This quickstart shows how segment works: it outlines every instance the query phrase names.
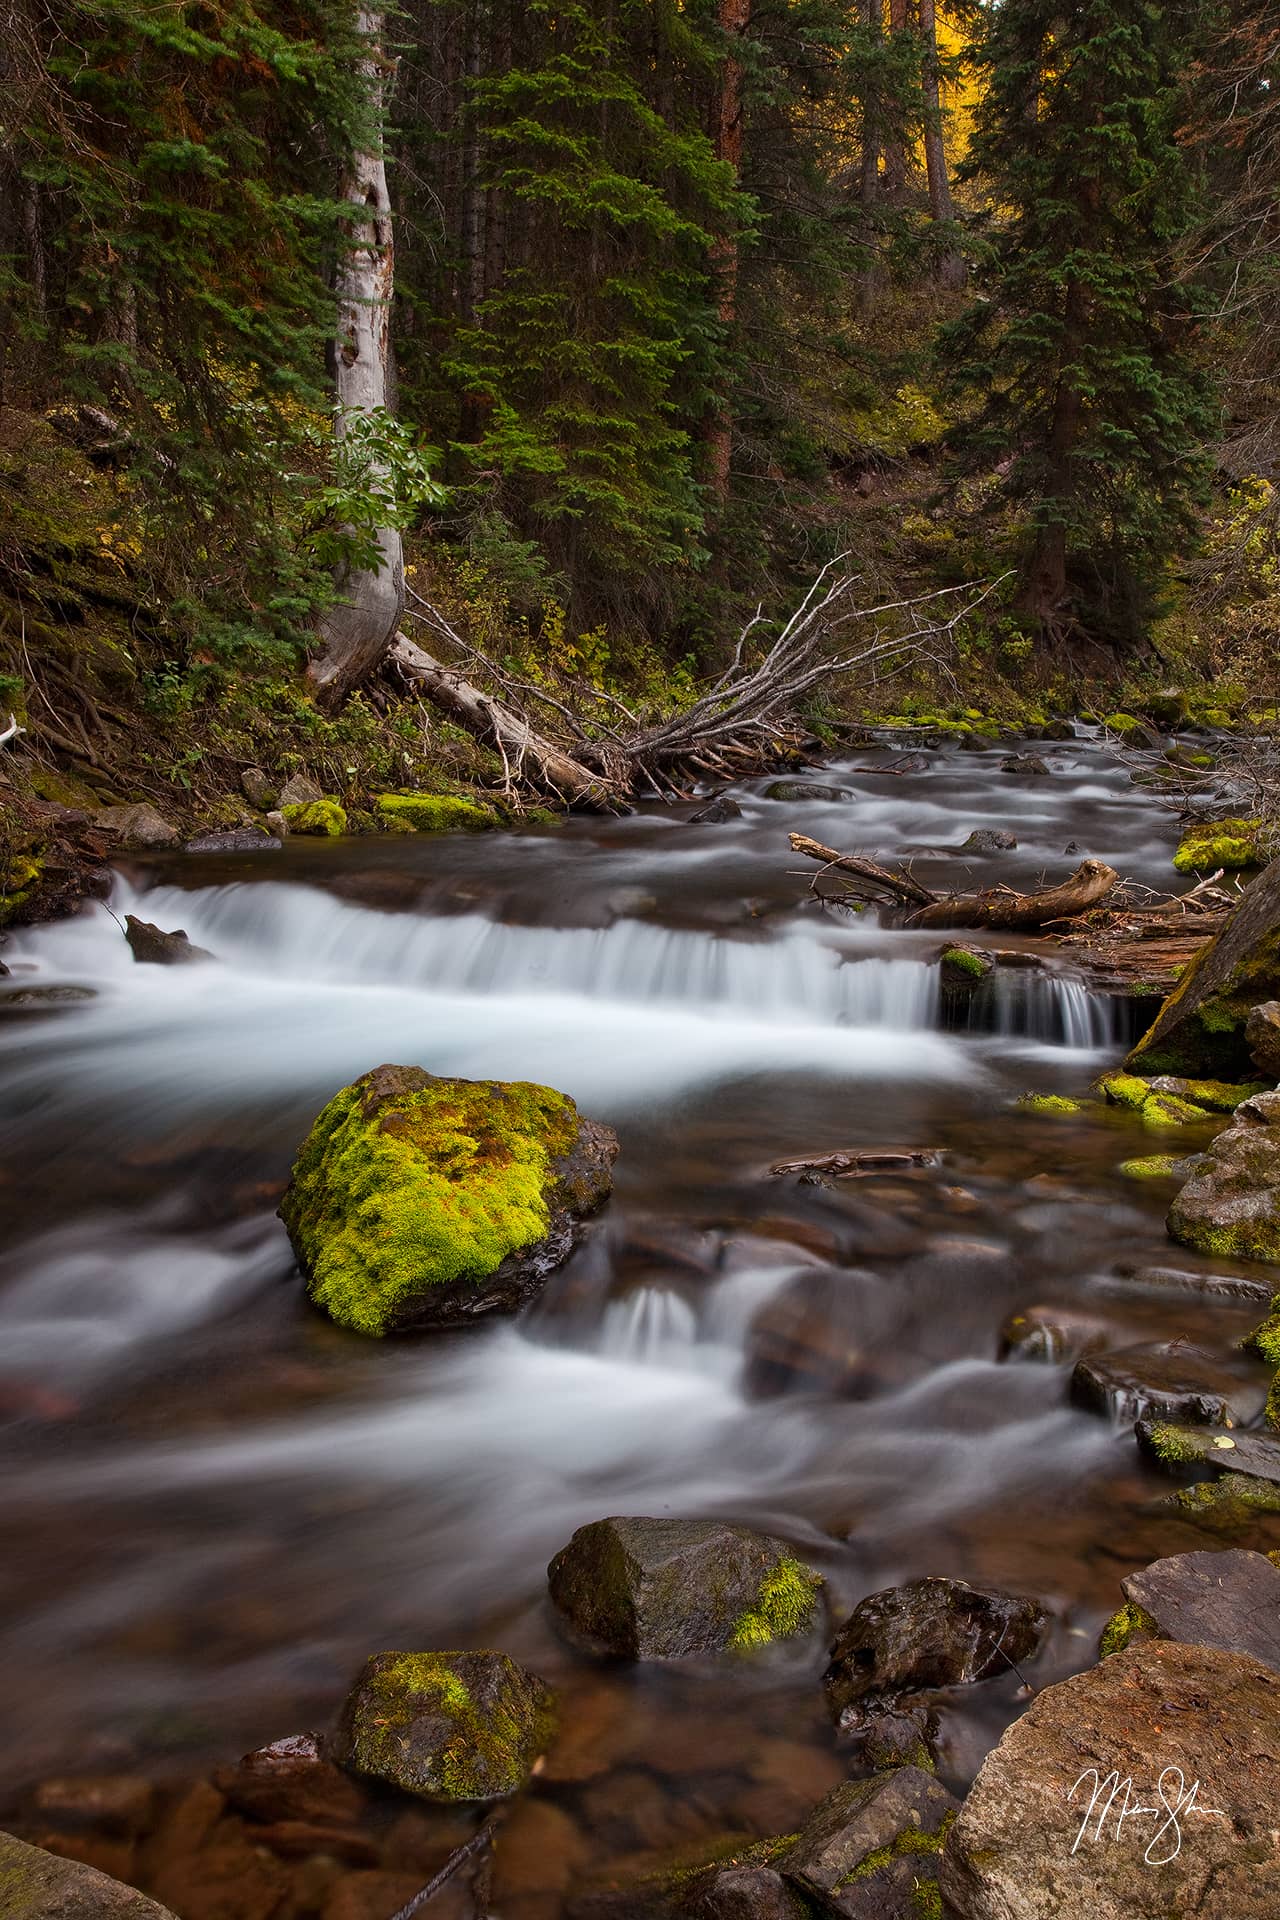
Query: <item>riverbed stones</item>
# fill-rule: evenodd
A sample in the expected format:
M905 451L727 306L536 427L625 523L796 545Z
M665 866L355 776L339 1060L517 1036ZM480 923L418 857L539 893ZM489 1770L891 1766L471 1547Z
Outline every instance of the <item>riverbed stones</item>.
M723 824L742 815L741 805L730 795L722 794L717 796L689 817L689 824Z
M1212 1273L1160 1265L1121 1263L1116 1270L1116 1283L1142 1291L1166 1291L1171 1293L1194 1294L1209 1299L1221 1299L1269 1305L1275 1290L1267 1281L1240 1275Z
M1121 1583L1126 1605L1114 1619L1112 1643L1134 1644L1141 1637L1216 1648L1243 1654L1280 1672L1280 1570L1263 1553L1227 1548L1189 1552L1163 1558L1126 1577Z
M279 850L282 845L281 839L256 826L227 829L213 829L196 834L183 845L186 853L217 853L226 854L249 853Z
M857 1395L870 1393L881 1380L885 1344L901 1313L900 1297L888 1283L867 1269L833 1267L802 1270L780 1287L755 1313L747 1333L743 1387L750 1396L763 1397L799 1390Z
M214 955L191 942L185 930L180 929L168 932L129 913L126 917L125 937L136 962L144 964L179 965L212 960Z
M282 1738L244 1756L237 1765L217 1769L213 1782L235 1809L252 1819L269 1823L294 1822L317 1826L345 1827L358 1821L366 1804L365 1792L328 1758L318 1735L309 1732Z
M1200 1426L1153 1418L1140 1420L1134 1429L1140 1450L1148 1461L1165 1472L1178 1476L1209 1471L1242 1474L1280 1486L1280 1436L1261 1432Z
M550 1595L555 1608L575 1639L598 1651L633 1660L671 1660L756 1648L806 1632L814 1621L821 1579L780 1541L730 1523L713 1520L613 1516L579 1528L548 1568Z
M1018 842L1013 834L1004 829L980 828L971 831L961 846L960 851L986 854L1017 849Z
M1180 1243L1218 1257L1280 1262L1280 1094L1269 1094L1248 1099L1237 1111L1233 1124L1215 1137L1174 1199L1167 1216L1167 1232Z
M250 806L263 813L277 807L279 799L279 783L271 778L261 768L254 766L242 770L240 776L241 789Z
M333 1744L333 1757L352 1772L433 1802L486 1802L507 1797L523 1787L552 1738L555 1726L554 1695L542 1680L500 1652L486 1651L379 1652L370 1657L345 1703Z
M1151 1640L1043 1691L988 1756L944 1844L940 1868L941 1893L960 1920L1167 1920L1173 1913L1208 1920L1273 1920L1280 1862L1280 1695L1274 1670L1241 1653Z
M772 783L765 789L764 797L770 800L793 803L798 802L832 803L845 801L853 797L849 790L822 784L799 781L781 780Z
M1111 1417L1117 1424L1128 1425L1150 1414L1198 1424L1236 1427L1254 1419L1262 1409L1266 1390L1239 1378L1207 1352L1179 1340L1160 1343L1141 1344L1080 1356L1071 1375L1071 1395L1076 1404Z
M486 1313L514 1311L536 1296L582 1236L584 1220L607 1198L618 1141L611 1128L581 1117L569 1096L539 1085L440 1078L413 1066L384 1065L367 1073L328 1101L299 1151L280 1211L313 1302L340 1324L369 1335L470 1324Z
M783 1876L823 1910L850 1920L908 1920L937 1911L938 1863L946 1833L957 1813L957 1801L929 1773L908 1766L878 1777L842 1783L821 1801L789 1849L778 1857L777 1866Z
M1126 1064L1138 1071L1206 1076L1231 1082L1252 1079L1254 1070L1247 1042L1247 1020L1253 1006L1280 998L1280 860L1266 867L1251 883L1220 932L1194 955L1148 1031L1131 1051Z
M823 1680L829 1710L842 1730L854 1730L875 1709L900 1695L984 1680L1010 1671L1037 1651L1047 1629L1047 1618L1035 1600L995 1590L983 1590L947 1577L930 1576L871 1594L862 1600L839 1630Z
M103 1872L28 1844L7 1833L0 1833L0 1914L7 1920L175 1920L170 1910Z
M1063 1364L1103 1345L1112 1331L1110 1323L1099 1316L1071 1307L1032 1305L1010 1315L1001 1328L998 1343L998 1357L1002 1360L1035 1361L1053 1365Z
M1010 756L1000 762L1000 771L1023 776L1042 777L1050 775L1051 769L1042 757L1026 754Z

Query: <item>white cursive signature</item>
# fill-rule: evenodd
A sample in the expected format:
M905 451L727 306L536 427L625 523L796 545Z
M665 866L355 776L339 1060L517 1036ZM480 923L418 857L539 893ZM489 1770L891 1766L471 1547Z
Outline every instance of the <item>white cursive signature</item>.
M1135 1799L1133 1777L1122 1778L1115 1769L1104 1775L1095 1767L1084 1769L1068 1792L1067 1799L1073 1800L1086 1783L1092 1783L1092 1792L1071 1852L1074 1856L1083 1843L1104 1840L1109 1820L1113 1825L1113 1839L1120 1840L1125 1822L1150 1817L1159 1821L1141 1856L1147 1865L1162 1866L1178 1856L1183 1838L1181 1819L1192 1814L1215 1818L1224 1818L1222 1810L1199 1804L1200 1781L1187 1783L1181 1768L1172 1765L1164 1768L1154 1784L1158 1804L1144 1805Z

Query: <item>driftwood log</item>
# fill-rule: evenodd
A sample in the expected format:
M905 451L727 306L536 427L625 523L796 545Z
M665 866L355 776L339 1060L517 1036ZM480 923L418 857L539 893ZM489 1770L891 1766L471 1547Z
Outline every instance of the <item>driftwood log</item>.
M976 928L1005 931L1034 931L1075 918L1097 906L1118 883L1118 872L1101 862L1085 859L1064 883L1027 894L1000 886L965 895L941 895L924 888L914 877L899 870L883 868L861 856L842 853L795 832L788 837L793 851L854 879L855 890L872 899L894 900L912 909L905 920L908 926L930 928Z

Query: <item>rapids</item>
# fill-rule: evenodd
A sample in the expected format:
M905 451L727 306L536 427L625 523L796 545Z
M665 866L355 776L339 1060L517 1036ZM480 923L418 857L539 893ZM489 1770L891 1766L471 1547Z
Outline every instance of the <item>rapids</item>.
M6 1233L0 1255L0 1414L6 1451L0 1629L9 1724L0 1788L95 1765L181 1775L330 1716L360 1660L378 1648L499 1644L557 1684L599 1781L648 1782L644 1832L624 1807L591 1822L599 1858L790 1818L841 1772L817 1687L821 1648L795 1649L725 1673L598 1670L558 1639L544 1605L544 1565L578 1524L614 1511L716 1513L763 1524L799 1544L828 1573L837 1609L897 1579L938 1571L1036 1593L1055 1617L1040 1682L1085 1665L1125 1570L1175 1546L1129 1437L1067 1404L1066 1368L998 1361L999 1326L1016 1307L1051 1300L1102 1314L1119 1342L1183 1333L1224 1353L1254 1315L1233 1303L1140 1298L1113 1279L1121 1259L1167 1259L1163 1194L1120 1178L1117 1163L1154 1147L1131 1116L1103 1109L1066 1121L1015 1112L1022 1090L1080 1090L1125 1044L1133 1010L1089 991L1063 966L999 969L957 1032L939 990L940 939L822 910L785 839L789 830L912 864L926 882L1029 884L1070 871L1069 841L1139 880L1167 887L1176 822L1096 740L1045 747L1049 778L1002 774L1002 752L933 752L925 773L894 775L889 748L862 749L815 776L848 792L842 802L773 802L761 780L736 789L741 818L691 826L686 806L501 835L289 845L279 855L157 859L122 871L109 904L9 939L0 1053ZM521 1321L423 1341L365 1343L308 1310L274 1209L296 1142L333 1090L384 1059L450 1074L547 1080L621 1133L616 1195L586 1244ZM866 1329L866 1374L850 1392L752 1375L760 1315L804 1275ZM771 1162L844 1146L939 1148L941 1166L821 1186L770 1174ZM1016 1706L1013 1674L946 1712L948 1767L963 1782ZM119 931L125 911L186 932L217 960L191 968L136 967ZM752 1799L750 1757L773 1751L805 1787ZM1018 850L981 858L957 851L976 826L1012 827Z

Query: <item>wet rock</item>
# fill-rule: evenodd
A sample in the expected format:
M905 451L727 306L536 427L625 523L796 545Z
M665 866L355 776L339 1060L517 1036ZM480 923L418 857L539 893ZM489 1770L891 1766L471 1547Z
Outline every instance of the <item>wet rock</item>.
M1139 1421L1134 1429L1141 1452L1153 1464L1174 1475L1210 1471L1239 1473L1280 1485L1280 1437L1269 1434L1185 1424L1153 1417Z
M563 1809L542 1799L525 1797L503 1822L496 1860L499 1911L504 1910L503 1891L508 1888L518 1894L541 1893L563 1894L581 1871L588 1853L585 1838L575 1821Z
M1121 711L1117 711L1107 715L1102 724L1108 732L1114 735L1127 747L1154 750L1161 746L1160 736L1156 730L1137 716Z
M930 765L928 757L922 753L900 755L891 761L887 770L898 776L912 775L927 771Z
M1152 1078L1149 1084L1152 1094L1168 1095L1204 1110L1227 1113L1233 1112L1247 1100L1272 1090L1270 1084L1257 1082L1229 1083L1206 1079L1192 1079L1184 1076L1162 1075Z
M1274 1115L1269 1103L1280 1103L1280 1096L1272 1094L1248 1100L1237 1111L1234 1123L1211 1142L1171 1204L1166 1222L1169 1235L1180 1243L1212 1256L1280 1262L1280 1115Z
M92 816L93 824L114 834L124 848L132 850L161 850L178 846L180 837L178 831L151 805L143 803L135 805L115 806L96 809Z
M1194 955L1148 1031L1131 1051L1126 1064L1141 1072L1208 1076L1232 1083L1249 1079L1254 1073L1246 1039L1248 1015L1254 1006L1280 998L1280 861L1275 861L1251 882L1220 932Z
M1211 1355L1178 1339L1170 1342L1128 1347L1098 1354L1087 1354L1078 1359L1071 1378L1071 1395L1076 1404L1111 1417L1117 1424L1128 1425L1149 1414L1206 1425L1238 1426L1258 1416L1265 1398L1263 1390L1241 1381Z
M344 1827L359 1819L368 1799L364 1791L325 1756L317 1735L306 1733L286 1737L245 1755L236 1766L217 1769L213 1782L235 1809L253 1820L267 1822L297 1822Z
M279 837L272 835L257 827L209 830L196 835L185 843L184 851L188 853L239 853L278 850L282 843Z
M1000 771L1017 775L1040 777L1049 775L1051 770L1048 764L1039 756L1029 755L1013 755L1000 762Z
M1078 842L1072 840L1067 843L1063 850L1064 855L1075 856L1082 854L1084 850Z
M7 1920L112 1920L175 1920L169 1910L128 1886L84 1864L58 1856L28 1844L7 1833L0 1833L0 1911Z
M1113 1329L1105 1319L1070 1307L1048 1306L1030 1306L1013 1314L1004 1322L999 1335L998 1358L1061 1365L1103 1345Z
M717 796L706 805L689 817L689 824L721 824L742 816L742 807L731 795L723 794Z
M1175 1913L1211 1920L1257 1920L1273 1915L1280 1862L1280 1697L1272 1670L1241 1654L1153 1641L1118 1654L1090 1670L1044 1690L988 1756L944 1845L940 1871L941 1891L960 1920L1163 1920ZM1117 1783L1117 1799L1108 1805L1109 1781Z
M524 1785L554 1732L554 1696L544 1682L498 1651L469 1652L381 1652L370 1657L344 1705L332 1750L337 1761L354 1772L427 1800L445 1802L484 1802L506 1797Z
M274 804L282 810L286 807L295 806L305 807L320 801L324 798L323 791L318 784L303 774L293 774L278 793Z
M206 950L193 944L184 930L166 931L131 914L126 916L126 940L137 963L171 965L213 960L214 956Z
M748 1331L743 1386L750 1395L765 1396L802 1389L854 1395L873 1391L880 1381L884 1343L899 1314L898 1296L876 1274L860 1269L832 1268L801 1271L785 1284L756 1312Z
M808 1630L814 1618L821 1580L780 1542L740 1526L714 1521L617 1516L583 1526L551 1563L548 1570L551 1600L576 1637L593 1648L633 1660L676 1659L730 1650L748 1650Z
M781 780L773 782L764 792L765 799L786 802L805 802L826 803L847 801L854 796L847 789L807 782Z
M265 812L276 807L280 798L278 783L267 776L261 768L249 767L242 770L240 780L241 789L249 804L258 811Z
M930 1774L908 1766L869 1780L845 1782L819 1804L791 1847L777 1859L783 1876L827 1911L844 1916L844 1920L910 1920L931 1910L927 1900L932 1889L935 1909L938 1863L945 1835L957 1812L957 1802Z
M1252 1007L1247 1016L1245 1030L1245 1043L1251 1059L1256 1068L1273 1083L1280 1079L1280 1000L1269 1000Z
M1058 717L1050 719L1039 728L1038 737L1043 740L1060 742L1072 740L1076 737L1074 724L1070 719Z
M135 1838L149 1826L154 1809L155 1791L151 1781L139 1775L86 1775L45 1779L34 1788L31 1799L33 1816L43 1823L66 1832L86 1831Z
M851 1730L866 1718L867 1711L898 1695L987 1679L1009 1671L1012 1665L1026 1660L1037 1650L1049 1623L1037 1603L1029 1598L974 1588L958 1580L931 1576L872 1594L861 1602L839 1631L823 1681L829 1708L840 1727Z
M299 1151L280 1210L312 1300L339 1323L371 1336L418 1328L466 1325L485 1313L514 1311L534 1297L582 1237L584 1219L602 1204L609 1192L618 1142L612 1129L581 1117L569 1097L539 1085L438 1078L416 1067L385 1065L366 1074L327 1103Z
M1138 1290L1199 1294L1207 1298L1217 1298L1269 1305L1274 1289L1268 1282L1243 1276L1211 1273L1161 1266L1121 1264L1116 1271L1119 1279Z
M963 945L952 945L943 949L939 957L941 981L944 997L960 997L965 999L993 972L994 962L990 954Z
M282 812L277 809L267 812L265 822L268 832L282 841L287 838L290 830L288 821Z
M217 1840L185 1858L173 1860L150 1878L149 1885L186 1920L274 1920L292 1894L292 1871L239 1833Z
M960 851L979 853L989 853L1014 850L1018 844L1016 837L1006 830L990 828L973 829L962 844Z
M775 1869L766 1865L731 1865L708 1868L679 1898L678 1912L690 1920L803 1920L808 1911L805 1902L794 1893Z
M1194 1551L1159 1559L1121 1582L1126 1604L1113 1619L1108 1654L1147 1638L1234 1651L1280 1671L1280 1571L1265 1554L1235 1549Z
M345 808L334 797L324 797L304 804L282 805L278 810L289 834L321 838L333 838L345 836L349 827Z
M923 1705L873 1712L859 1732L858 1756L862 1766L878 1774L900 1767L913 1767L928 1773L936 1772L938 1755L936 1745L939 1725L937 1715Z
M1159 726L1169 729L1180 726L1187 720L1189 711L1187 697L1184 691L1174 686L1145 696L1143 700L1144 709L1149 718Z

